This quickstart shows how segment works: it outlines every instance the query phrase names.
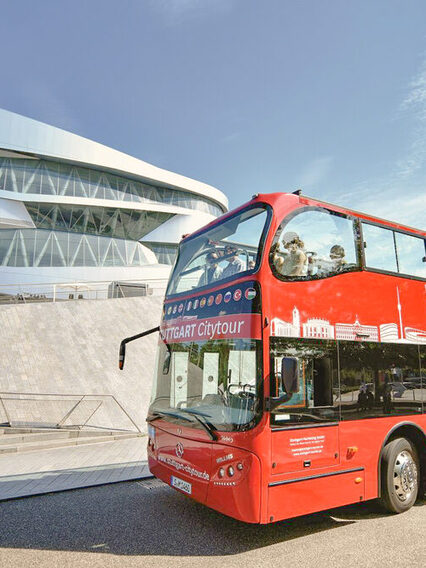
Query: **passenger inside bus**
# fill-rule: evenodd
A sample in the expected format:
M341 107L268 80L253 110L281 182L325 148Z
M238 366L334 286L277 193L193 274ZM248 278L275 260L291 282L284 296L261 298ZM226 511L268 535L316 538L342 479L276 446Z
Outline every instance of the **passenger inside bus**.
M224 269L222 274L222 278L227 278L233 275L243 271L245 269L244 264L242 260L238 258L238 249L233 245L225 245L225 254L228 265Z
M285 234L283 237L283 246L284 250L281 252L278 243L274 253L274 263L276 268L279 273L285 276L299 276L306 275L308 258L304 250L304 244L297 234L294 233L290 234Z
M219 256L217 252L213 251L206 254L206 265L202 274L198 282L198 287L204 286L212 283L222 278L223 269L218 265L219 260Z
M345 249L340 245L336 244L331 247L328 257L322 258L317 256L316 253L312 253L309 260L310 266L308 271L310 275L324 276L341 271L347 266L347 262L345 258Z

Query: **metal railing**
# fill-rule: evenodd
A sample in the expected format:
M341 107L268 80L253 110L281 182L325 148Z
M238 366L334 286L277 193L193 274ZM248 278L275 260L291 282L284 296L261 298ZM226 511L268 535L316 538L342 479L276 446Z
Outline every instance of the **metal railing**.
M164 296L167 283L166 277L156 279L150 279L122 281L90 281L43 283L0 284L0 304L23 304L39 302L58 302L74 300L91 300L143 296Z
M33 426L51 428L92 428L131 431L135 430L141 434L141 429L120 402L112 394L85 394L33 393L11 392L0 392L0 423L9 426L18 427ZM100 415L104 411L97 424L94 420L96 414ZM130 429L122 426L131 424L133 428Z

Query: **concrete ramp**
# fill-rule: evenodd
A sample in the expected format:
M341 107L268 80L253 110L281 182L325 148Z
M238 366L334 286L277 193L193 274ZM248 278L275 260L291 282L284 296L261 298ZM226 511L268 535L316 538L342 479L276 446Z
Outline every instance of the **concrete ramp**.
M1 336L0 367L0 421L5 422L14 418L21 425L25 423L54 426L70 411L83 395L87 395L64 422L64 426L81 426L86 421L85 428L136 430L132 420L141 431L146 432L145 419L150 395L158 333L127 345L125 370L118 370L118 350L121 339L159 325L163 298L149 296L108 300L86 300L24 305L0 305L0 332ZM27 393L18 396L10 393Z

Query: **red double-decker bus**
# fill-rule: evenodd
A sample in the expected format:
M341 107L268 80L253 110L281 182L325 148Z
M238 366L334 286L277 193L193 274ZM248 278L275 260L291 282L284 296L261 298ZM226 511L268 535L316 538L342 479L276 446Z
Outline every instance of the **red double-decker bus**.
M426 270L425 233L300 195L279 193L254 196L251 201L182 240L168 286L160 330L156 372L148 415L149 429L148 459L151 473L181 492L218 511L247 523L267 523L378 497L389 511L401 512L410 508L419 496L426 473L425 285Z

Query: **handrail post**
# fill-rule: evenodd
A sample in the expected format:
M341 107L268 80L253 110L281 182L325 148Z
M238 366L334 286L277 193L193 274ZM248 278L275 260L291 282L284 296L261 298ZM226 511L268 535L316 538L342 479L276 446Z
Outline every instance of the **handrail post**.
M0 400L5 413L7 422L9 425L9 426L13 425L11 423L10 417L7 411L5 404L3 400L3 398L0 394Z
M102 399L95 409L89 416L85 422L80 426L80 429L84 428L84 427L89 421L97 411L103 403Z
M87 395L83 395L81 398L62 419L61 421L57 423L56 428L60 428L62 425L66 420L80 404L86 396Z
M125 414L131 422L136 428L139 433L142 433L141 429L138 426L128 413L124 408L118 401L115 397L114 395L110 395L112 398Z

